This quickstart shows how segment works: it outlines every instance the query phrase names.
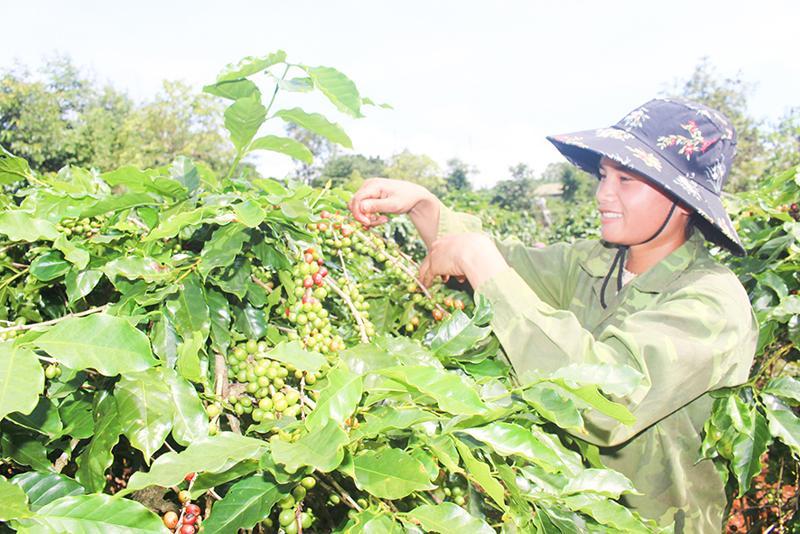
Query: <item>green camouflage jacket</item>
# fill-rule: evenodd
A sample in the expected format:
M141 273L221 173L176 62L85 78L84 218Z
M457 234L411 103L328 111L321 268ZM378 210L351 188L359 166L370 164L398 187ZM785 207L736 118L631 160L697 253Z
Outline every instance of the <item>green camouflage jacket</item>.
M744 288L733 273L710 256L698 231L682 246L646 272L635 277L615 295L616 283L606 291L607 310L600 307L600 288L617 250L597 240L587 240L537 249L527 248L516 240L495 242L511 268L486 281L477 291L489 299L495 311L491 324L518 377L530 371L546 373L572 363L607 363L629 365L645 375L642 385L629 397L612 399L625 404L637 420L631 427L595 413L584 417L590 436L579 436L599 446L604 464L628 476L642 495L624 497L626 505L665 526L674 522L676 532L699 533L720 533L726 501L722 479L709 459L698 462L704 422L710 415L712 401L708 391L742 383L748 379L758 337L757 321ZM481 231L479 218L442 209L438 235Z

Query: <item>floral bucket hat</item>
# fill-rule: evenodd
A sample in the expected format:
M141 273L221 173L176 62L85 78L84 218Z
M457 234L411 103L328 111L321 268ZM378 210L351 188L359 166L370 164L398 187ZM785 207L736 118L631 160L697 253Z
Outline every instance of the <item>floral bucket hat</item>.
M719 198L735 153L736 135L731 122L719 112L706 106L688 101L671 99L654 99L635 109L612 127L546 137L568 160L590 174L597 175L600 158L604 156L647 177L659 189L693 209L702 220L698 225L708 239L738 255L745 255L745 250Z

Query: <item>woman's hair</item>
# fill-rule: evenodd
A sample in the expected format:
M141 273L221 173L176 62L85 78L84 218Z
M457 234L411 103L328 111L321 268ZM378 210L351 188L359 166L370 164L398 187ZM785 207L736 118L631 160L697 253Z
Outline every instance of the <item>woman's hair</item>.
M695 229L701 232L706 241L708 241L716 245L727 249L728 245L720 238L721 234L705 219L699 215L696 211L692 211L687 227L687 238L692 235Z

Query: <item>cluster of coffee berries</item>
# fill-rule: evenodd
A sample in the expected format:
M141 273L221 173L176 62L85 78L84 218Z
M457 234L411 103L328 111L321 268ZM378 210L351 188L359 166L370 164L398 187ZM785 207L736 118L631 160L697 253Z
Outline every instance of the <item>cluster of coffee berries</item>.
M442 489L447 499L444 500L452 500L456 505L463 506L466 504L466 500L464 488L457 485L451 486L446 486Z
M272 420L283 416L297 417L304 407L300 402L304 386L315 384L319 376L315 373L300 370L289 364L285 364L269 358L267 352L269 347L265 341L249 340L232 348L227 357L228 368L231 379L244 386L241 393L233 393L223 402L223 407L240 415L249 414L255 423L267 420ZM212 418L220 413L220 408L212 403L206 410ZM316 392L310 391L311 396L315 396Z
M466 482L462 477L455 475L445 475L442 481L438 483L439 487L435 491L436 498L446 501L450 501L460 506L465 506L467 497L467 486Z
M163 242L165 250L172 252L174 254L180 253L183 249L181 243L177 240L173 240L165 239Z
M178 494L178 499L182 507L180 515L173 511L168 511L162 516L162 520L167 529L177 534L195 534L200 528L202 521L202 511L199 506L191 502L191 495L189 490L181 490ZM196 473L188 473L185 478L190 488L196 477Z
M56 229L67 236L90 238L99 233L106 220L105 216L101 215L91 219L86 218L80 219L75 218L65 219L56 225Z
M8 340L13 339L23 332L19 330L8 330L6 331L0 331L0 342ZM25 319L22 317L18 317L10 326L16 326L20 325L25 324Z
M266 290L271 292L275 287L275 283L273 279L273 275L271 271L262 266L258 265L253 265L251 271L251 275L257 279Z
M316 485L316 479L311 476L307 476L302 479L298 485L294 487L291 493L278 502L277 518L268 518L263 521L264 526L269 527L273 527L276 519L285 534L296 534L302 528L303 531L311 528L314 524L316 520L313 510L309 507L302 505L308 491L312 490Z
M62 372L61 367L57 364L50 364L44 369L44 374L47 379L52 380L61 376Z
M341 251L345 258L350 259L354 257L352 250L351 251L354 241L355 225L353 221L337 212L333 214L323 209L319 214L323 221L316 223L312 223L308 225L308 229L313 233L317 235L324 247L330 252L336 252Z
M329 319L329 311L322 305L328 295L328 291L325 286L328 272L323 260L315 248L308 248L303 253L301 260L293 267L292 274L294 278L295 289L293 297L284 308L285 318L296 328L295 332L291 332L288 336L290 340L298 339L304 348L326 354L333 354L337 353L345 348L343 339L335 333Z
M344 275L338 281L339 287L343 294L348 297L352 305L362 322L366 335L371 338L375 335L375 328L369 317L369 312L370 304L360 292L355 282Z

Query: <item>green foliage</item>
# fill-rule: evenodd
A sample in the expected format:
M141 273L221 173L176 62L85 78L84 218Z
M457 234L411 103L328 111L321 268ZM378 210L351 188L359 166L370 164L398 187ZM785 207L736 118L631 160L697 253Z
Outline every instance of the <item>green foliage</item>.
M765 138L760 123L749 115L747 107L747 98L753 87L738 77L721 77L705 57L695 68L690 77L681 84L670 91L670 96L679 96L705 104L724 113L731 121L736 131L737 137L735 165L731 168L726 190L734 192L749 189L755 185L754 180L763 175L765 170Z
M446 182L442 176L442 172L438 165L433 159L426 155L413 154L408 149L402 152L394 155L387 164L385 171L388 178L403 180L419 184L435 194L440 194L444 192L446 188Z
M629 425L629 410L605 397L631 391L641 377L631 369L603 365L566 367L551 375L515 382L498 357L500 346L488 327L490 309L438 284L423 296L412 277L416 267L407 255L414 242L405 222L389 227L391 238L360 228L344 214L349 193L336 185L320 188L247 176L242 160L254 150L273 150L308 162L315 151L293 139L261 134L272 120L346 146L350 138L325 116L295 108L275 111L250 76L267 77L276 91L319 92L340 112L358 118L367 103L350 80L336 69L293 64L281 51L229 66L205 92L229 100L223 117L237 152L219 167L197 165L185 157L144 171L128 165L102 174L73 167L42 176L5 150L0 161L0 179L16 188L0 194L6 208L0 221L0 300L3 304L0 353L0 448L12 480L0 479L3 523L23 531L165 531L151 497L190 516L191 500L209 495L210 515L201 510L205 531L224 532L261 525L308 531L398 531L411 527L441 532L570 531L580 524L590 531L648 532L658 529L616 501L637 491L625 477L592 462L591 448L579 446L585 410L595 410ZM761 454L770 445L799 454L797 407L800 390L796 378L798 213L786 204L798 196L798 179L792 171L771 179L762 190L734 198L738 226L754 255L733 262L752 297L762 325L759 364L749 384L719 394L706 429L705 455L728 466L742 492L760 468ZM574 226L556 225L546 232L529 211L510 212L491 203L491 193L461 190L450 197L460 209L480 213L489 231L520 235L529 242L591 235L596 210L567 204ZM391 177L416 180L435 190L446 184L430 159L405 152L392 159L385 171ZM347 179L379 162L354 157L335 164L350 168ZM519 181L531 179L518 167Z
M509 180L499 181L492 189L492 193L491 202L506 210L513 211L530 211L534 209L535 189L536 185L532 178L523 175Z
M767 135L767 165L764 175L769 176L777 174L786 169L800 165L800 107L793 107L784 114L775 126Z
M567 504L576 488L566 486L557 497L531 492L510 508L508 498L525 467L545 466L548 473L593 478L578 456L545 428L554 408L535 415L502 364L495 364L491 378L468 367L492 361L500 347L487 326L490 311L482 302L474 309L464 294L436 286L430 299L420 293L412 277L416 267L393 242L358 227L342 214L348 194L338 187L316 190L304 185L238 177L242 158L255 149L279 149L258 137L266 121L284 118L344 143L343 132L329 119L293 108L276 114L247 77L274 68L278 90L285 85L287 72L297 68L338 109L354 117L362 113L354 84L334 69L294 66L280 53L230 66L206 91L232 100L224 114L237 152L223 177L186 159L144 171L128 166L103 174L72 168L57 175L36 176L9 154L9 165L24 172L10 175L38 184L5 197L0 290L8 320L0 353L2 457L20 477L2 488L16 507L4 519L15 529L90 531L103 524L105 530L162 531L162 524L152 511L125 496L146 491L171 500L170 487L187 488L183 503L212 489L224 498L212 507L205 529L219 532L277 520L285 527L301 520L323 532L362 523L390 529L421 523L437 529L448 521L485 531L488 524L529 525L533 510ZM594 386L547 377L541 379L572 400L572 425L580 430L582 409L609 410L609 403ZM406 153L394 159L389 168L444 183L429 161ZM621 481L609 475L594 487L600 500L619 497ZM124 462L133 469L124 487L108 487L106 477ZM583 520L596 526L608 521L590 511ZM46 500L40 491L43 482L58 490ZM443 489L457 483L461 494L448 496ZM630 515L629 522L647 530L649 524Z
M715 401L711 418L706 422L703 454L730 468L739 497L749 491L753 478L762 472L762 456L769 448L770 470L788 460L789 470L797 473L799 467L796 460L800 455L800 422L793 410L800 402L800 368L797 363L800 343L800 332L797 327L800 314L800 277L800 250L797 245L800 234L800 214L795 203L800 196L800 180L797 167L765 180L758 189L738 195L729 201L729 209L736 215L735 224L748 252L746 256L739 258L719 252L738 275L748 292L759 322L760 332L755 364L750 380L742 386L719 392Z
M580 204L593 202L597 183L597 178L566 162L560 162L548 165L543 174L543 180L547 182L558 183L562 184L562 192L561 197L564 202L570 204Z
M456 158L454 158L447 161L447 172L445 177L445 181L448 191L461 190L470 190L472 187L469 180L469 176L473 171L466 163Z
M41 172L56 172L66 165L108 169L130 164L143 168L165 165L181 154L220 171L222 163L230 160L230 147L222 135L218 106L209 96L194 94L186 83L165 81L162 91L151 101L137 104L124 94L110 86L100 86L81 73L68 58L56 58L47 62L39 76L22 69L5 71L0 76L0 143Z
M335 156L326 161L320 172L319 176L312 181L312 185L321 187L330 180L334 187L342 187L348 190L355 191L360 185L362 179L372 177L385 175L385 163L380 157L366 157L360 154Z

